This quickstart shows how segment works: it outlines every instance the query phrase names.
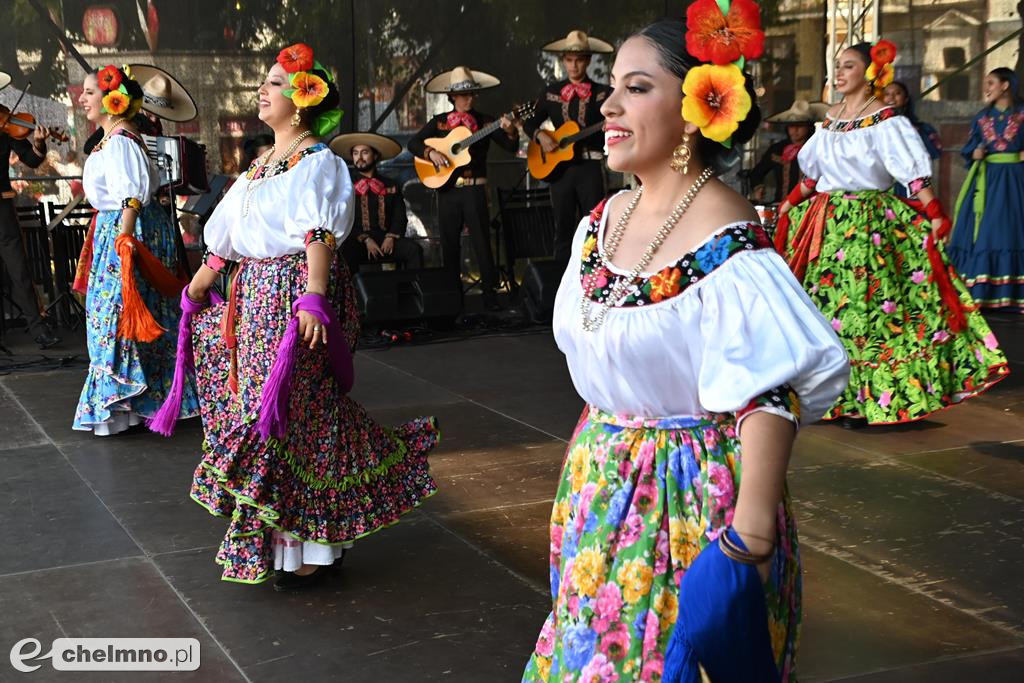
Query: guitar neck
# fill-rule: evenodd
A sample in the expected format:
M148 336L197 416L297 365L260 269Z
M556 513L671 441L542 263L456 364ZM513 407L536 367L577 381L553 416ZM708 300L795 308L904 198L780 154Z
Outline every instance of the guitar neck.
M463 148L468 147L488 136L500 127L500 116L498 119L480 128L474 133L471 136L460 142L460 147Z
M562 143L564 145L571 144L581 139L588 137L604 127L604 118L601 121L593 124L585 128L576 134L563 138Z

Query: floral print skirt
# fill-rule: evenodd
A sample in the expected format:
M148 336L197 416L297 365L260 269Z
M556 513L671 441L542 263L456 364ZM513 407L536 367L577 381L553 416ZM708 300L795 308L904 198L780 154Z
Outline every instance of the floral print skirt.
M93 257L90 269L86 297L86 328L89 366L73 422L73 429L110 434L128 426L126 415L150 417L160 408L173 380L180 308L177 301L165 298L136 271L135 280L140 296L154 318L166 331L150 344L117 337L117 328L122 306L122 272L120 259L115 251L115 241L119 234L121 211L99 211L93 236ZM165 212L154 201L144 206L136 222L135 236L173 272L177 267L174 230ZM184 389L181 418L192 417L199 413L194 384L189 380Z
M664 657L680 608L678 594L681 578L698 554L731 523L741 476L740 446L731 414L688 418L650 419L617 416L589 407L585 413L569 445L553 508L550 529L550 583L553 609L544 624L522 680L527 681L661 681ZM783 681L795 680L794 664L801 614L801 577L796 531L787 493L777 512L778 543L769 579L764 585L771 641Z
M276 258L243 260L235 280L237 346L234 360L222 337L222 321L226 303L209 308L195 318L193 334L201 410L205 435L204 456L194 475L191 497L214 514L232 518L216 559L223 567L223 580L255 584L268 578L274 566L273 529L305 542L333 545L349 542L392 524L436 491L426 458L440 437L432 418L420 418L390 430L372 420L360 405L338 391L325 348L299 344L292 380L286 437L263 442L255 427L261 393L291 315L292 302L305 292L307 277L305 253ZM344 263L334 259L327 295L340 319L349 347L354 349L359 326L354 292Z
M808 263L802 285L842 340L851 362L850 384L824 418L833 419L845 416L864 418L871 424L901 423L917 420L981 393L1006 376L1008 363L986 321L974 305L964 283L954 272L949 276L966 314L967 325L957 332L950 329L945 306L925 246L931 222L891 193L883 191L865 191L854 193L833 192L818 201L826 201L819 256ZM790 258L803 219L815 202L808 201L793 209L786 258ZM939 245L942 264L949 272L949 261Z

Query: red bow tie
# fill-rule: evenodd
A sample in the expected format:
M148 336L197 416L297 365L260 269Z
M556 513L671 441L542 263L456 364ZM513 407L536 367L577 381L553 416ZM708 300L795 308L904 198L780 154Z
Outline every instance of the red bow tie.
M467 112L461 112L453 111L448 113L447 118L447 123L450 128L454 128L460 125L466 126L470 131L474 132L479 128L476 120L472 115Z
M362 178L355 183L354 188L356 193L361 196L366 195L368 191L372 191L375 195L382 195L386 193L387 187L383 182L376 178Z
M570 82L561 89L560 94L561 99L565 102L569 102L574 95L582 99L589 99L591 95L591 83L572 83Z
M781 155L783 162L789 163L790 162L797 158L799 152L803 144L791 143L784 147Z

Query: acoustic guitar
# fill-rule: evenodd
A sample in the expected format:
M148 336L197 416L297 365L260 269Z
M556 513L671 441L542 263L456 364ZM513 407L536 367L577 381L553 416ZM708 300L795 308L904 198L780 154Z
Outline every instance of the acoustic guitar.
M468 165L471 160L469 148L477 142L487 137L500 127L500 116L497 119L473 132L465 126L459 126L453 129L443 138L430 138L425 140L426 145L444 155L450 162L449 166L436 167L432 162L418 157L414 159L415 169L422 183L428 188L435 189L442 187L458 168ZM514 120L529 116L537 105L531 102L516 107L504 116Z
M560 163L571 160L574 156L574 143L592 135L601 130L604 124L604 119L581 130L578 124L572 120L564 123L554 131L546 131L557 143L558 147L550 153L544 152L540 144L533 140L529 142L527 153L527 165L532 176L536 179L541 180L549 176Z

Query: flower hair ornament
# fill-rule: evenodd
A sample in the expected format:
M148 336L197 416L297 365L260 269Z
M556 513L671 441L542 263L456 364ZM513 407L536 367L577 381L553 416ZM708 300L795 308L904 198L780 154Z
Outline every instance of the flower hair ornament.
M314 59L312 48L304 43L296 43L281 50L275 59L289 75L290 87L282 91L282 95L289 98L299 110L318 106L329 95L331 86L335 84L333 77L326 67ZM343 112L336 107L323 112L310 122L311 131L318 137L322 137L334 130L340 123Z
M121 116L125 118L131 118L141 109L143 102L143 91L137 82L132 78L130 67L125 66L120 69L113 65L108 65L97 72L96 77L99 89L106 94L102 97L102 112L112 116Z
M686 48L691 56L706 63L688 70L682 88L683 92L682 117L698 126L703 136L728 148L732 147L732 136L752 109L752 102L746 87L746 77L742 70L748 60L759 58L763 54L765 37L762 29L759 5L752 0L696 0L687 10Z
M888 40L880 39L870 49L871 64L867 68L865 76L876 97L880 97L885 87L891 84L894 79L894 68L893 63L897 53L896 45Z

